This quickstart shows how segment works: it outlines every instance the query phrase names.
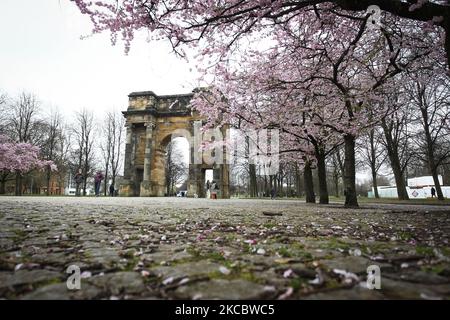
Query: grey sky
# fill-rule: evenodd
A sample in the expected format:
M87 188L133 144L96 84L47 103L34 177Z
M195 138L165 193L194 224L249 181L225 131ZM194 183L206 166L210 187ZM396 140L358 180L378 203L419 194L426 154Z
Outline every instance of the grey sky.
M35 93L45 105L56 105L66 115L70 115L71 111L85 107L96 111L98 115L103 111L108 109L125 110L127 105L127 94L133 91L151 90L158 94L184 93L189 92L198 85L194 74L187 62L174 56L168 45L162 42L156 43L147 43L145 35L141 35L136 39L128 56L125 56L122 43L111 46L108 35L104 34L81 40L80 36L90 34L91 26L88 17L81 15L73 3L68 0L0 0L0 90L13 96L23 90Z

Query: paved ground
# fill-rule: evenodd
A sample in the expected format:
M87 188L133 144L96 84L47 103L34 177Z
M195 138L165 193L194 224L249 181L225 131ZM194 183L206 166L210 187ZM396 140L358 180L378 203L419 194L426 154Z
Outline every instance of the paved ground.
M297 201L265 200L216 200L173 198L92 198L0 197L0 297L10 299L246 299L450 299L450 208L446 207L392 205L366 206L356 210L343 209L341 205L322 206L305 204ZM381 267L381 290L366 289L367 268L370 264ZM68 290L66 270L71 264L81 267L81 290Z

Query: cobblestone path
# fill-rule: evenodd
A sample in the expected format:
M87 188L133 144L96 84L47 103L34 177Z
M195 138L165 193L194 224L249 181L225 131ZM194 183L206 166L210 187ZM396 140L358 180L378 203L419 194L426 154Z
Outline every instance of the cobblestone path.
M219 200L172 198L134 198L0 197L0 297L8 299L450 299L450 208L445 206L365 205L360 209L345 209L340 205L318 206L291 200ZM371 264L381 268L381 290L367 289L367 268ZM67 289L67 267L75 265L81 269L81 290Z

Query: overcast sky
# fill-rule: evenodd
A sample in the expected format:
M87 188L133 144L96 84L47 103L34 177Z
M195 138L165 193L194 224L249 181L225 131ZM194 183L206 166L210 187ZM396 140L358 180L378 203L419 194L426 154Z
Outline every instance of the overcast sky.
M65 114L70 115L72 111L85 107L94 110L98 115L108 109L125 110L128 102L127 95L133 91L151 90L158 94L188 93L198 86L194 72L189 70L195 69L185 61L176 57L166 43L148 43L144 34L140 35L134 42L130 53L126 57L122 42L112 47L108 34L97 35L81 41L80 36L90 34L91 26L89 18L81 14L73 3L68 0L0 0L0 90L14 96L23 91L35 93L46 106L57 106Z

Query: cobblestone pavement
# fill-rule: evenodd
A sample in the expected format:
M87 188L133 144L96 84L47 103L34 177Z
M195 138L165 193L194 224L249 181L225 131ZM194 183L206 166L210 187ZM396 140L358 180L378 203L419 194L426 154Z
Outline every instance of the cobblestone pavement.
M445 206L365 205L360 209L345 209L340 205L318 206L290 200L221 200L170 198L92 198L0 197L0 297L10 299L277 299L450 299L450 208ZM381 267L381 290L367 290L367 268L370 264ZM81 290L68 290L66 281L70 275L66 271L71 264L81 267Z

